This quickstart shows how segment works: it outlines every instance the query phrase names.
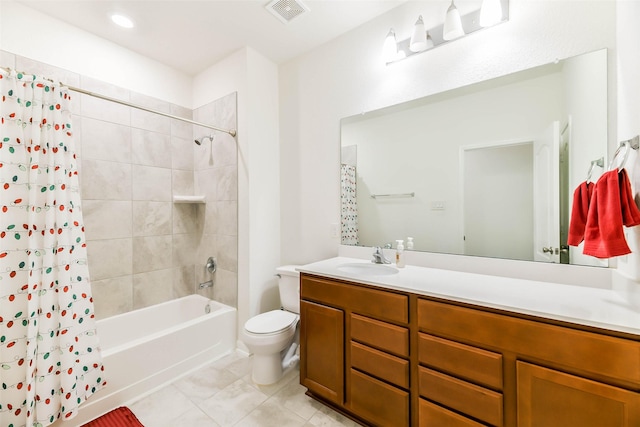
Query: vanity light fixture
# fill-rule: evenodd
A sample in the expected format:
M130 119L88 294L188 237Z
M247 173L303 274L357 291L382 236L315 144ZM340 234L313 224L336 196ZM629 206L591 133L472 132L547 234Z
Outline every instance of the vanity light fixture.
M412 30L411 37L397 42L395 29L391 29L385 38L383 50L383 57L386 64L399 61L409 57L429 50L440 45L447 43L477 31L509 20L509 0L483 0L480 8L461 16L453 0L446 11L444 24L426 30L422 15L419 16Z
M448 41L456 39L465 35L460 15L458 10L453 1L451 3L446 13L445 18L443 29L443 39Z

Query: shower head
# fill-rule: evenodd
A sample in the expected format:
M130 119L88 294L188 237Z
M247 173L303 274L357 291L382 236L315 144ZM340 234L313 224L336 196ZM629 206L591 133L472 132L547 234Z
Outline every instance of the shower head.
M208 139L212 142L214 138L214 135L208 135L194 140L194 141L197 145L201 145L204 140Z

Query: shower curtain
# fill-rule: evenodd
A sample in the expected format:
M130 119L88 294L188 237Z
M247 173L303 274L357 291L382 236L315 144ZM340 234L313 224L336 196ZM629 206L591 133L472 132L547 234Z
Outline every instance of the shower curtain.
M0 379L0 426L48 426L59 418L68 419L75 415L80 404L105 385L101 355L96 330L88 269L75 154L70 116L70 95L64 87L40 77L0 69Z
M351 165L341 164L341 243L345 245L358 245L357 205L356 188L356 167Z

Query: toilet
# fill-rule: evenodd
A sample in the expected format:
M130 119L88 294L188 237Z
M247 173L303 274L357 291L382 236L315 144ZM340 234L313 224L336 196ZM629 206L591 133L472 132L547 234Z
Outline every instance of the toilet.
M299 341L298 325L300 308L299 272L294 269L298 266L289 265L277 268L279 292L282 308L256 315L245 322L242 334L242 340L253 355L253 361L252 380L257 384L265 385L275 383L282 377L284 370L297 364L299 360L299 356L295 354Z

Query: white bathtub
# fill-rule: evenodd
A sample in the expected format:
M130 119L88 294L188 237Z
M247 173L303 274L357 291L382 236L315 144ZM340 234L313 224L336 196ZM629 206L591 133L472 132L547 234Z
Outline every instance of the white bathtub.
M83 405L75 418L65 422L56 422L54 426L66 427L79 426L96 417L143 395L205 364L230 353L236 346L236 309L197 295L192 295L97 321L98 334L102 350L107 386L95 394ZM210 314L205 312L207 305L211 308Z

